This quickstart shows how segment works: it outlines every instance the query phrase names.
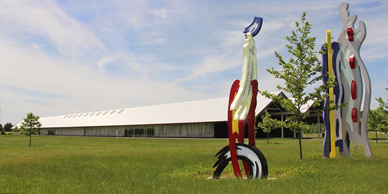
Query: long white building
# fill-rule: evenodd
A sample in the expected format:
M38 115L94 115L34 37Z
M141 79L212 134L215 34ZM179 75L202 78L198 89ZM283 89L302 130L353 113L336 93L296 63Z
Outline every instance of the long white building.
M228 97L211 99L150 106L131 108L127 108L93 112L79 113L56 116L44 117L40 118L42 135L59 135L82 136L105 136L128 137L227 137L227 119ZM281 120L286 114L281 107L258 93L257 99L256 116L260 120L260 115L267 111L278 116ZM278 95L284 95L283 92L273 92ZM283 128L280 136L285 136ZM306 111L310 107L306 105Z

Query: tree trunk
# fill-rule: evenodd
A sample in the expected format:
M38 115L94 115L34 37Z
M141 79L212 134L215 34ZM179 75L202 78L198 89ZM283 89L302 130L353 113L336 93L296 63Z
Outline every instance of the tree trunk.
M269 144L269 132L267 132L267 144Z
M376 139L376 143L378 143L377 130L375 131Z
M302 134L301 136L301 130L298 130L298 134L299 132L298 136L299 142L299 146L300 160L302 160L302 147L301 138Z
M320 136L321 131L320 118L318 115L318 138L320 138L321 134Z
M320 132L320 128L318 128L318 138L320 138L321 137Z
M30 133L29 146L31 146L31 141L32 137L31 139L32 134Z

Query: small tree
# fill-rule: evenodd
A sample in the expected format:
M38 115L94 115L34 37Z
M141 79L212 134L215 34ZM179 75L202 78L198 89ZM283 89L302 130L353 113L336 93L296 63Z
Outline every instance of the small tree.
M388 97L385 102L381 97L375 99L379 102L379 109L381 106L381 111L384 113L385 117L385 119L383 119L385 122L385 127L381 128L383 132L387 134L388 132L388 126L387 128L388 124ZM386 89L386 91L388 91L388 87L384 89ZM387 82L388 84L388 81Z
M4 129L1 123L0 125L0 131L1 135L4 135L5 134Z
M290 94L293 99L293 101L281 95L277 96L272 94L267 91L260 91L261 94L279 103L287 112L291 113L285 121L286 127L297 132L298 133L299 147L299 155L302 160L302 153L301 132L306 128L306 124L302 121L307 117L308 112L302 112L301 109L308 101L313 100L314 102L312 106L315 107L319 105L323 100L324 96L321 95L325 88L332 84L330 79L329 84L325 85L322 84L322 80L323 76L321 74L322 67L320 64L319 56L320 52L314 51L315 45L315 38L309 36L311 27L310 23L306 21L306 13L304 12L301 18L301 22L295 22L296 30L291 32L291 36L285 37L289 41L290 45L286 45L287 51L295 58L290 58L287 63L280 54L275 51L275 55L277 58L282 69L279 71L272 68L266 70L277 79L281 79L285 81L285 85L283 86L278 85L277 88ZM311 92L307 91L307 86L315 85L321 83L315 88Z
M380 131L386 133L388 132L388 98L386 103L381 97L379 97L375 99L378 101L379 105L375 110L371 110L370 113L368 120L368 130L371 131L375 131L376 137L376 143L378 142L378 138L377 135L378 131ZM388 88L385 89L388 91Z
M39 116L36 116L32 113L28 113L27 116L22 123L20 129L20 133L30 137L29 140L29 146L31 146L32 136L32 134L40 134L40 130L41 124L39 121Z
M272 119L269 113L267 112L266 114L262 116L262 122L260 123L258 123L258 127L262 129L263 131L263 132L267 133L267 145L269 142L269 133L274 129L281 128L283 126L283 122L280 121L276 119Z
M4 126L4 131L11 131L13 126L12 123L6 123Z
M368 119L368 124L367 126L369 131L375 131L376 137L376 143L378 143L378 139L377 134L379 131L383 132L387 132L388 128L388 115L382 110L380 106L374 110L371 110Z

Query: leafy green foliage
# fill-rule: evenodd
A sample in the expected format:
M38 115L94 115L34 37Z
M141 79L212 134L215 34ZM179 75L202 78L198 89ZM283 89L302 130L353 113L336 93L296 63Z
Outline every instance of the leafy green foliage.
M20 132L21 134L25 134L26 136L30 136L29 146L31 146L31 140L32 142L31 136L34 134L40 134L40 130L41 124L39 121L39 116L36 116L32 113L28 113L27 116L22 123L21 127L20 128Z
M388 129L388 116L387 112L386 112L379 107L377 109L373 110L370 111L370 114L368 119L368 123L367 127L369 131L375 131L376 133L376 143L377 141L377 132L383 132L387 133Z
M262 129L263 131L263 132L267 133L267 143L269 143L269 134L273 129L277 129L282 127L284 124L284 123L276 119L271 118L270 114L267 111L266 114L262 116L262 122L260 123L258 123L258 127Z
M20 128L18 126L14 126L12 129L13 132L18 132L19 133L20 132Z
M380 97L376 98L376 100L377 100L379 104L379 108L380 107L386 112L388 112L388 97L386 101L385 101ZM388 91L388 88L386 88L384 89ZM388 84L388 81L387 82Z
M13 126L12 123L6 123L4 126L4 131L11 131Z
M371 110L368 119L368 123L367 127L369 131L375 131L376 133L376 144L378 140L377 136L377 132L381 132L388 133L388 99L386 103L381 97L379 97L375 99L378 101L379 105L375 110ZM388 91L388 88L385 89Z
M307 125L307 129L303 132L308 133L318 133L318 131L324 129L324 124L322 123L315 123L313 124L309 124Z
M306 21L306 14L305 11L302 15L300 22L295 22L296 30L291 32L291 35L286 37L286 38L290 44L286 46L287 50L293 57L286 61L283 58L279 53L275 51L275 56L277 57L281 70L277 70L273 67L266 70L277 79L285 80L285 86L278 85L277 88L291 95L291 99L281 95L277 96L266 91L260 91L261 94L279 103L287 112L291 113L285 121L285 126L299 134L299 140L300 160L302 157L301 132L307 128L306 124L302 121L307 117L308 112L301 112L301 107L310 101L314 101L312 106L315 107L319 105L324 99L325 94L322 97L321 93L325 91L327 87L332 85L332 80L327 81L330 83L324 85L321 83L324 75L321 75L322 66L320 65L319 56L320 52L314 50L315 46L315 37L309 36L312 25ZM307 90L307 86L317 86L311 91Z

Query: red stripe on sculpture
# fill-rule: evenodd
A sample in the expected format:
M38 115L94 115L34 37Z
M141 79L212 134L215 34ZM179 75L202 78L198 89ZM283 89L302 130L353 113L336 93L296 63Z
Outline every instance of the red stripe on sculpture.
M354 35L353 30L350 26L348 29L347 27L347 31L348 39L350 42L354 41Z
M353 122L358 122L358 117L357 108L353 108L352 111L352 118Z
M354 69L355 67L355 56L353 55L352 54L349 58L349 62L351 69Z
M356 81L353 80L351 84L351 96L354 101L357 97L357 93L356 86L357 86Z

